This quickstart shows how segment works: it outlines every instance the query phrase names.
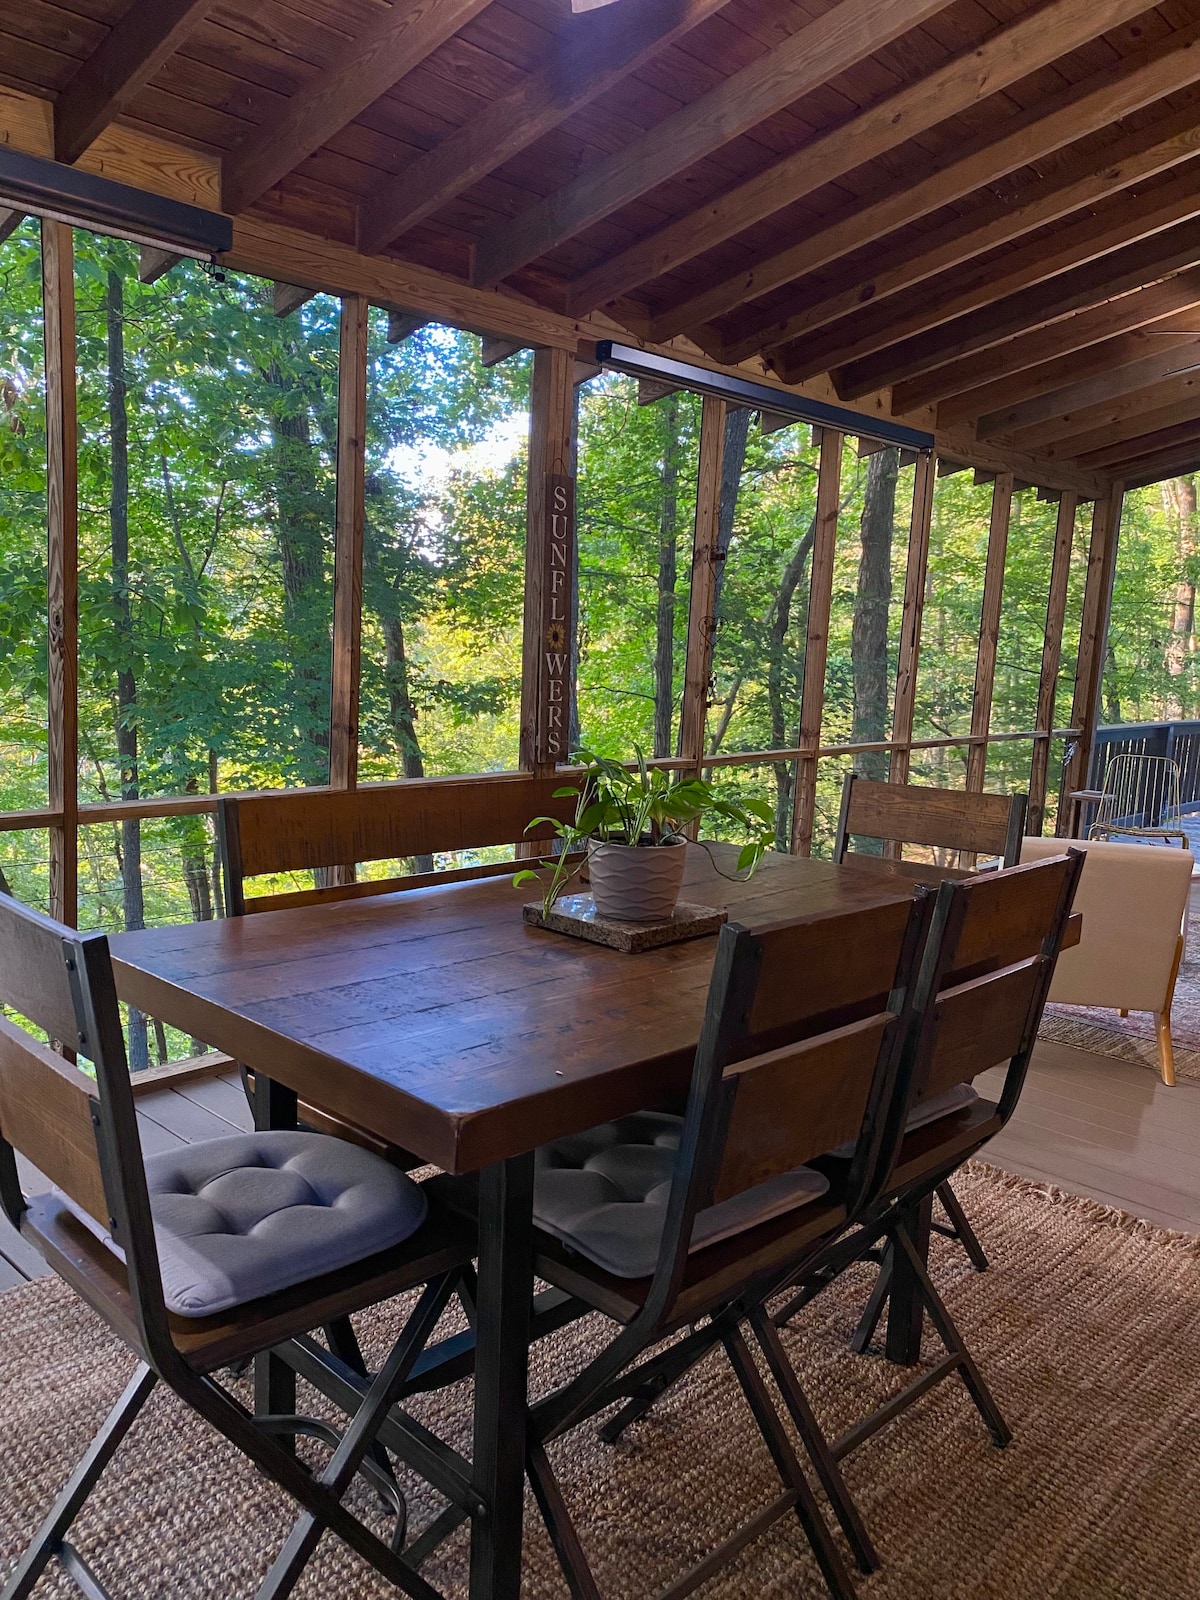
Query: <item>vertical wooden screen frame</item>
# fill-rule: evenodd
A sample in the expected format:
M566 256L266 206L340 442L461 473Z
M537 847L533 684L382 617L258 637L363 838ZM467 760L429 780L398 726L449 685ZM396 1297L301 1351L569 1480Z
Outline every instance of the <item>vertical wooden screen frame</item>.
M1014 485L1012 472L1001 472L994 482L972 708L971 735L966 778L967 792L982 792L985 782L990 725L1003 594L1008 533Z
M712 669L715 626L714 614L720 505L724 458L727 403L707 395L703 397L684 685L682 698L679 747L680 755L699 771L705 754L706 717Z
M821 431L817 497L798 746L801 751L797 766L791 840L792 854L810 855L814 828L817 773L825 687L844 437L841 432L826 428Z
M545 747L549 708L549 675L544 664L552 627L565 613L564 652L568 660L572 651L569 630L573 607L574 563L568 562L566 591L555 591L551 579L553 519L564 514L558 502L565 492L572 541L574 537L574 353L557 347L535 349L532 374L527 496L527 517L520 732L520 765L525 771L548 772L571 752L552 758ZM563 722L566 727L568 709L564 703Z
M916 466L894 703L892 738L894 744L889 765L889 781L898 784L907 783L910 771L917 674L919 663L937 460L934 451L919 456Z
M1071 723L1078 731L1075 748L1064 779L1064 797L1083 787L1087 777L1098 716L1106 636L1108 627L1124 493L1123 482L1115 482L1108 496L1096 501L1093 512L1080 641ZM1060 806L1057 833L1064 834L1068 824L1068 807Z
M1032 835L1040 835L1043 828L1049 761L1068 587L1078 496L1075 492L1064 491L1059 501L1051 573L1035 726L1036 732L1031 768L1027 830Z
M336 505L332 663L330 787L351 790L357 785L359 745L359 706L362 624L367 345L369 306L364 296L352 295L343 298L340 318Z
M50 914L73 927L78 919L78 515L75 299L72 229L66 224L45 219L41 227L46 381L48 607L48 758L49 808L57 817L50 829Z

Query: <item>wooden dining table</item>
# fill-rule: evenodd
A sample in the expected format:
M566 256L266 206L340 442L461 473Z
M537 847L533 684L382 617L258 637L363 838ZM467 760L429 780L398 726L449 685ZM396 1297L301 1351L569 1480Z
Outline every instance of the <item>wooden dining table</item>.
M519 1593L524 1489L524 1415L532 1290L533 1151L541 1144L623 1115L680 1100L689 1082L716 946L715 934L633 955L529 926L521 916L530 891L497 877L307 907L114 935L110 942L119 997L265 1075L280 1090L279 1116L285 1123L300 1097L451 1173L479 1173L479 1252L472 1481L486 1513L471 1522L471 1600L515 1600ZM748 881L731 880L735 852L727 846L688 846L683 900L727 908L731 920L751 923L861 908L912 896L919 876L936 882L942 871L900 872L883 861L849 865L771 854ZM909 1321L909 1347L914 1311L893 1292L892 1315Z

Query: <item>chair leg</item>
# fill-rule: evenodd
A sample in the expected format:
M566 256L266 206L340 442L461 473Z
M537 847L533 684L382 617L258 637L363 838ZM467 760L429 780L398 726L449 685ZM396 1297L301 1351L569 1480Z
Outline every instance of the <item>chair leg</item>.
M947 1179L937 1187L936 1194L950 1221L954 1234L977 1272L985 1272L989 1265L988 1259L950 1183Z
M856 1591L770 1397L740 1329L735 1327L725 1334L724 1345L744 1395L782 1480L794 1498L794 1508L831 1594L835 1600L856 1600Z
M803 1443L862 1571L867 1575L881 1567L880 1559L825 1436L801 1386L776 1329L763 1307L759 1305L749 1317L750 1324Z
M10 1575L0 1600L26 1600L50 1561L64 1552L65 1537L92 1490L126 1436L157 1382L157 1375L147 1366L142 1364L104 1423L30 1545Z
M573 1600L602 1600L602 1596L591 1571L576 1530L541 1442L530 1441L527 1448L527 1470L529 1481Z
M884 1253L875 1285L855 1331L850 1340L850 1347L855 1354L864 1355L869 1348L890 1296L893 1260L890 1246Z
M330 1351L352 1370L364 1378L369 1376L356 1335L349 1317L341 1317L325 1325L324 1332ZM382 1444L376 1439L370 1445L368 1455L385 1479L395 1484L395 1478L389 1457Z
M426 1287L404 1330L343 1435L342 1441L316 1482L336 1502L340 1502L375 1437L379 1424L390 1408L439 1319L458 1279L452 1273ZM325 1529L328 1520L315 1510L303 1511L258 1592L258 1600L282 1600L292 1592ZM429 1588L413 1570L409 1576L409 1593L425 1593Z
M1169 1014L1157 1013L1155 1019L1159 1055L1160 1075L1165 1086L1175 1086L1176 1082L1172 1039Z
M998 1446L1004 1447L1012 1440L1011 1432L948 1310L938 1293L904 1225L900 1223L893 1232L897 1245L904 1253L917 1280L927 1309L938 1334L948 1351L958 1358L958 1367L966 1387Z

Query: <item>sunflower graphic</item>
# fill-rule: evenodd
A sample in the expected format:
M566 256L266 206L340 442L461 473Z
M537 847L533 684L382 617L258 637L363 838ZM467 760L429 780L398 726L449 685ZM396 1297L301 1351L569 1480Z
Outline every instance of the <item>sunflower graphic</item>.
M560 650L566 647L566 630L562 622L552 622L547 628L545 636L547 647L552 650Z

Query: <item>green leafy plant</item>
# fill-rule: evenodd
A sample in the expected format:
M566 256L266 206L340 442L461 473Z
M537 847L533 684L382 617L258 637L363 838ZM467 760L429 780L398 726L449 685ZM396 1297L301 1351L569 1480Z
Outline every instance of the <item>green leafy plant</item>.
M741 828L746 836L737 861L737 872L749 877L774 839L774 811L767 802L753 798L732 798L718 793L711 784L695 776L677 778L664 769L650 767L641 748L636 746L636 768L588 750L576 751L571 760L583 769L580 783L554 790L554 798L576 797L575 817L568 823L552 817L535 817L525 830L544 824L551 826L560 841L559 852L541 863L552 872L544 886L543 914L548 912L584 864L582 854L589 842L652 847L682 843L687 826L705 816L715 817ZM514 886L540 881L536 872L528 868L514 875Z

